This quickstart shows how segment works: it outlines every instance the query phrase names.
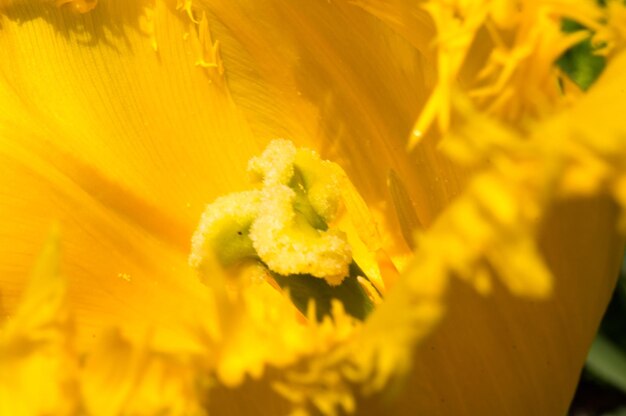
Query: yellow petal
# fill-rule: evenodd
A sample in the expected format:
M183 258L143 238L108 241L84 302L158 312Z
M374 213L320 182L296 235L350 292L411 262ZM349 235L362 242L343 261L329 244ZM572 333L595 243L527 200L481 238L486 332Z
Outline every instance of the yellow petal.
M403 179L412 199L419 202L416 207L418 217L423 224L429 224L446 203L458 191L459 171L437 151L434 143L428 143L409 154L404 150L414 121L432 83L434 65L400 32L353 2L328 2L318 1L294 4L278 1L259 2L248 0L226 1L193 1L198 10L207 10L214 29L214 38L219 41L233 99L239 104L256 134L262 138L287 137L299 145L317 150L322 157L340 164L371 206L377 206L391 218L394 234L401 238L386 183L386 174L391 168ZM411 33L411 40L429 42L425 36L428 32L417 26ZM436 186L437 181L445 182L447 186Z
M202 48L194 27L162 1L150 2L134 1L126 2L104 1L89 14L79 15L44 4L17 5L8 8L3 16L0 38L3 80L0 86L1 123L19 123L16 127L32 124L48 129L47 144L66 152L99 171L106 172L107 179L123 184L143 200L156 205L192 229L206 201L244 184L245 172L229 169L233 165L241 165L258 151L245 122L237 112L226 88L219 82L213 82L209 71L195 65ZM156 52L150 46L153 41L159 46ZM26 145L25 138L12 139Z
M464 284L454 282L446 300L448 309L444 318L431 335L416 346L413 357L414 367L392 402L383 396L365 399L358 405L364 414L446 414L465 415L488 414L526 415L531 414L565 414L570 402L589 347L611 294L622 252L622 241L615 232L616 211L614 205L605 200L569 202L558 206L549 217L541 241L548 265L555 276L555 292L551 300L536 302L514 297L499 285L488 298L475 293Z
M79 15L46 2L21 2L0 10L0 186L2 194L0 205L0 258L4 306L11 311L24 284L22 276L43 233L52 221L59 221L65 240L64 266L69 279L70 306L77 311L82 340L89 339L101 325L124 322L133 327L144 327L152 321L171 327L199 290L186 265L192 230L205 204L218 194L245 184L246 172L230 166L242 166L257 146L224 85L206 69L195 65L202 46L192 27L167 4L157 1L152 9L140 2L103 2L89 14ZM158 52L150 47L156 41Z
M350 175L357 178L370 203L382 202L382 212L394 212L383 181L391 168L406 182L402 208L417 200L418 222L428 225L460 188L459 172L430 143L419 147L414 159L402 151L417 109L424 104L422 58L411 39L388 20L392 14L371 13L372 6L321 2L302 4L212 1L180 3L199 23L175 19L161 2L147 14L135 3L106 3L88 18L46 13L32 5L11 12L23 20L24 38L10 35L23 30L5 18L2 23L10 28L0 56L29 69L27 77L7 68L1 74L7 81L0 90L1 109L15 111L2 122L1 165L16 184L7 179L6 218L25 220L11 224L2 248L7 254L25 253L31 241L19 241L19 236L32 236L43 227L29 219L58 217L69 226L70 267L78 293L94 293L85 303L110 311L110 299L99 296L108 290L124 301L115 320L140 324L147 319L169 324L168 316L196 297L196 289L180 265L180 250L190 216L180 209L180 197L211 199L202 193L240 186L240 173L220 163L237 160L255 141L246 139L244 152L229 147L206 164L200 153L216 139L205 142L191 133L189 152L177 153L187 134L197 131L168 128L169 117L187 121L188 112L172 112L188 96L205 102L213 120L226 120L214 128L237 131L243 123L227 93L227 85L258 136L292 135L345 165ZM545 250L558 279L555 300L538 305L512 297L497 284L487 302L456 282L449 297L451 307L442 327L425 343L419 345L409 386L389 413L518 414L563 413L600 312L607 299L617 257L613 208L603 200L599 206L571 203L556 210L545 231ZM335 371L323 373L323 365L336 366L335 358L351 354L362 367L342 369L351 381L371 377L369 389L381 388L400 367L406 369L411 360L410 344L423 337L442 313L441 297L448 282L437 260L418 251L414 265L400 281L366 326L358 342L311 364L310 374L302 373L299 381L320 389L315 406L331 413L336 402L349 412L356 404ZM221 377L235 384L247 374L258 377L273 350L272 324L258 337L269 343L254 351L256 338L240 332ZM174 62L186 62L182 52L190 51L210 85L189 91L193 76ZM515 209L502 192L489 214L511 223ZM200 30L195 47L178 49L173 39L196 39L184 29ZM111 50L103 39L116 38L113 28L125 34L133 53L120 41ZM66 81L63 69L76 76L80 63L92 66L89 75L70 77L81 89ZM440 255L469 253L457 237ZM382 414L379 404L361 403L357 409ZM80 31L96 34L91 45L80 45ZM217 398L242 411L237 396ZM135 20L148 16L139 27L151 30L145 37L136 31ZM109 92L102 84L130 91L122 96ZM132 271L117 273L120 283L110 279L119 264ZM32 56L23 49L34 43L44 45ZM96 115L114 121L113 126L96 124ZM103 96L97 107L81 96ZM66 122L78 113L83 117L70 129ZM483 232L478 221L470 227L454 229ZM65 37L55 37L54 26L65 27ZM158 118L150 128L147 110ZM458 62L442 62L443 69L458 66ZM344 389L322 390L326 382ZM195 174L185 180L180 166ZM589 275L605 279L599 288ZM256 316L264 321L265 308L259 307ZM509 25L506 17L498 14L498 24ZM126 13L106 15L116 6ZM102 291L96 291L90 277L101 284ZM594 235L601 239L579 239L579 235ZM65 104L56 109L49 97ZM113 25L99 25L114 15ZM145 54L146 43L158 51ZM43 15L53 23L50 27L41 21ZM133 117L120 115L129 107ZM244 126L240 137L250 137ZM519 244L528 253L527 240ZM138 281L134 289L123 284ZM165 105L158 98L173 100ZM485 401L485 390L493 394Z

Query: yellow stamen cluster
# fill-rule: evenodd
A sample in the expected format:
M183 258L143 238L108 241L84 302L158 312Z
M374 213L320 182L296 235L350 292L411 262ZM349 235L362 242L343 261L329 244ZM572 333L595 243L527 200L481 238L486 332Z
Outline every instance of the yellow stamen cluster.
M458 78L474 103L486 113L509 122L515 122L521 118L540 117L550 114L562 104L568 102L569 93L577 93L577 88L567 82L554 63L570 47L596 34L592 40L606 54L613 50L621 34L615 23L623 20L623 6L611 1L607 9L599 8L594 0L533 1L487 0L470 1L427 1L424 6L435 23L438 34L435 42L439 80L415 125L409 146L417 144L436 120L440 133L446 133L451 124L452 101L455 90L459 89ZM576 21L590 29L567 33L561 30L563 19ZM471 48L476 50L472 60L466 60Z
M333 163L321 160L315 152L297 148L288 140L277 140L270 143L262 155L251 160L249 164L249 170L261 185L259 189L222 197L207 207L193 240L190 264L202 272L204 259L214 254L224 266L231 266L246 260L260 260L273 272L283 275L307 274L324 279L331 285L339 285L348 274L348 268L352 260L351 248L344 233L329 226L338 214L340 199L340 172Z

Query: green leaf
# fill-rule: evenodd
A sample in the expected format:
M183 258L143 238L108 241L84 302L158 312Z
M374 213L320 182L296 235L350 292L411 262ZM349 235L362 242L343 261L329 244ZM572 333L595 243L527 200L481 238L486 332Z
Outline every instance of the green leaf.
M626 354L605 337L599 333L593 343L587 358L587 369L596 376L605 382L617 388L626 393Z
M606 64L605 58L594 54L595 49L592 45L590 39L586 39L568 50L557 60L557 64L582 90L586 91L597 79L602 72ZM569 33L585 29L582 25L570 20L564 20L562 26L564 32Z

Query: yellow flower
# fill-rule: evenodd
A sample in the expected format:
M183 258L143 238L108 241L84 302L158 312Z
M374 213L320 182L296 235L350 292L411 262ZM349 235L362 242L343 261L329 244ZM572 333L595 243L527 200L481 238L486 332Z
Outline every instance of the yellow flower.
M625 6L617 0L602 8L590 0L259 1L249 0L0 0L0 354L0 414L22 415L285 414L354 412L360 414L564 414L614 281L622 243L616 225L626 203L626 126L620 113L626 102ZM589 38L608 62L606 70L589 90L583 93L554 63L571 46ZM298 298L296 281L307 290L322 287L315 302ZM562 19L577 21L587 29L568 34L561 31ZM46 249L28 281L34 255L46 240ZM245 166L249 167L260 182L253 190ZM46 237L52 223L60 223L61 233ZM350 285L336 300L326 294Z

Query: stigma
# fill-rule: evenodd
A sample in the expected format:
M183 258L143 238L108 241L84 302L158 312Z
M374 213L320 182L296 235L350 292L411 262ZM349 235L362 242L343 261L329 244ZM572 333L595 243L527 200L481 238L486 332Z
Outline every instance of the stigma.
M313 150L298 149L289 140L275 140L270 143L261 155L250 160L248 168L257 189L223 196L207 206L193 238L190 265L203 274L208 255L216 258L222 266L228 268L250 262L261 262L271 272L281 275L308 275L325 280L330 286L338 286L348 276L353 254L345 233L333 226L341 205L341 171L334 163L322 160Z
M312 304L315 317L319 320L332 313L332 304L338 300L349 315L363 321L381 300L383 292L378 270L372 273L371 262L366 261L362 247L373 247L370 256L374 256L376 246L371 243L371 222L365 220L366 205L357 194L341 167L333 162L322 160L315 151L295 147L291 141L281 139L272 141L260 155L251 159L247 165L254 189L222 196L208 205L193 236L189 262L205 283L210 283L218 266L235 289L258 283L268 283L277 289L288 293L294 305L306 316L310 316ZM346 217L363 224L356 234L368 237L355 254L350 243L355 237L355 230L345 229ZM365 273L358 263L362 263L369 272Z

